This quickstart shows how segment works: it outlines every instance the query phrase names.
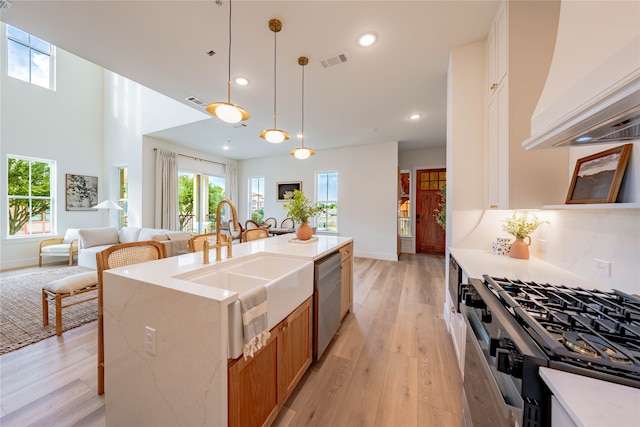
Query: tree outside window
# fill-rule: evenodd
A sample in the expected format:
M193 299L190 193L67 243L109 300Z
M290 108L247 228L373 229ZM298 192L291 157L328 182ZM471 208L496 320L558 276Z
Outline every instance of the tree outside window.
M52 190L52 178L55 161L41 160L12 156L8 156L7 169L8 213L8 236L25 236L37 234L51 234L52 213L51 209L53 199Z
M205 175L188 172L180 172L178 179L179 226L181 231L196 234L208 232L213 230L216 219L216 210L220 201L225 198L224 183L224 178ZM221 214L224 216L224 209Z
M316 203L325 209L317 218L317 231L338 232L338 172L320 172L316 174L317 190Z
M259 224L263 222L264 218L265 183L265 177L250 177L250 199L249 203L250 209L250 215L251 219Z

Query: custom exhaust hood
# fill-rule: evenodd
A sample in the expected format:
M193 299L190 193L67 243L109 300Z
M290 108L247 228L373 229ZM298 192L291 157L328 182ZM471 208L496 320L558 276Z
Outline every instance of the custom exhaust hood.
M531 120L531 137L523 142L523 147L528 150L597 143L605 143L640 139L640 1L586 1L562 0L555 49L545 86Z

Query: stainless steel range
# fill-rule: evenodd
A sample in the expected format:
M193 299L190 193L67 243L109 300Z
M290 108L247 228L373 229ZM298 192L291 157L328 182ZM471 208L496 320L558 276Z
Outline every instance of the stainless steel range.
M538 367L543 366L634 387L640 389L640 298L617 291L607 292L484 276L484 281L472 279L461 291L461 311L466 319L468 328L465 355L464 383L466 404L465 415L476 426L482 425L542 427L550 425L550 393L538 375Z

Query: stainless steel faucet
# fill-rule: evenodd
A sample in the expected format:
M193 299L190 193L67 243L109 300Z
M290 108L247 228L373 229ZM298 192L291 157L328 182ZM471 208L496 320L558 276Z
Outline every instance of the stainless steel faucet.
M221 236L221 211L222 205L226 203L230 207L232 215L232 219L234 228L238 226L237 213L236 208L234 204L231 200L227 199L223 199L218 205L216 211L216 242L213 246L216 250L216 261L221 261L221 248L227 246L227 257L232 259L232 240L234 239L229 239L225 236Z

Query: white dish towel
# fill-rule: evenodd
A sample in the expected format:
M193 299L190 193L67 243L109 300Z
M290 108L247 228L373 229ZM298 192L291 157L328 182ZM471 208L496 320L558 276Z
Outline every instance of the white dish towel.
M267 306L267 291L265 286L257 286L257 287L244 293L240 294L239 298L242 317L243 329L243 338L244 342L243 347L244 359L246 360L251 357L266 344L270 336L268 329Z

